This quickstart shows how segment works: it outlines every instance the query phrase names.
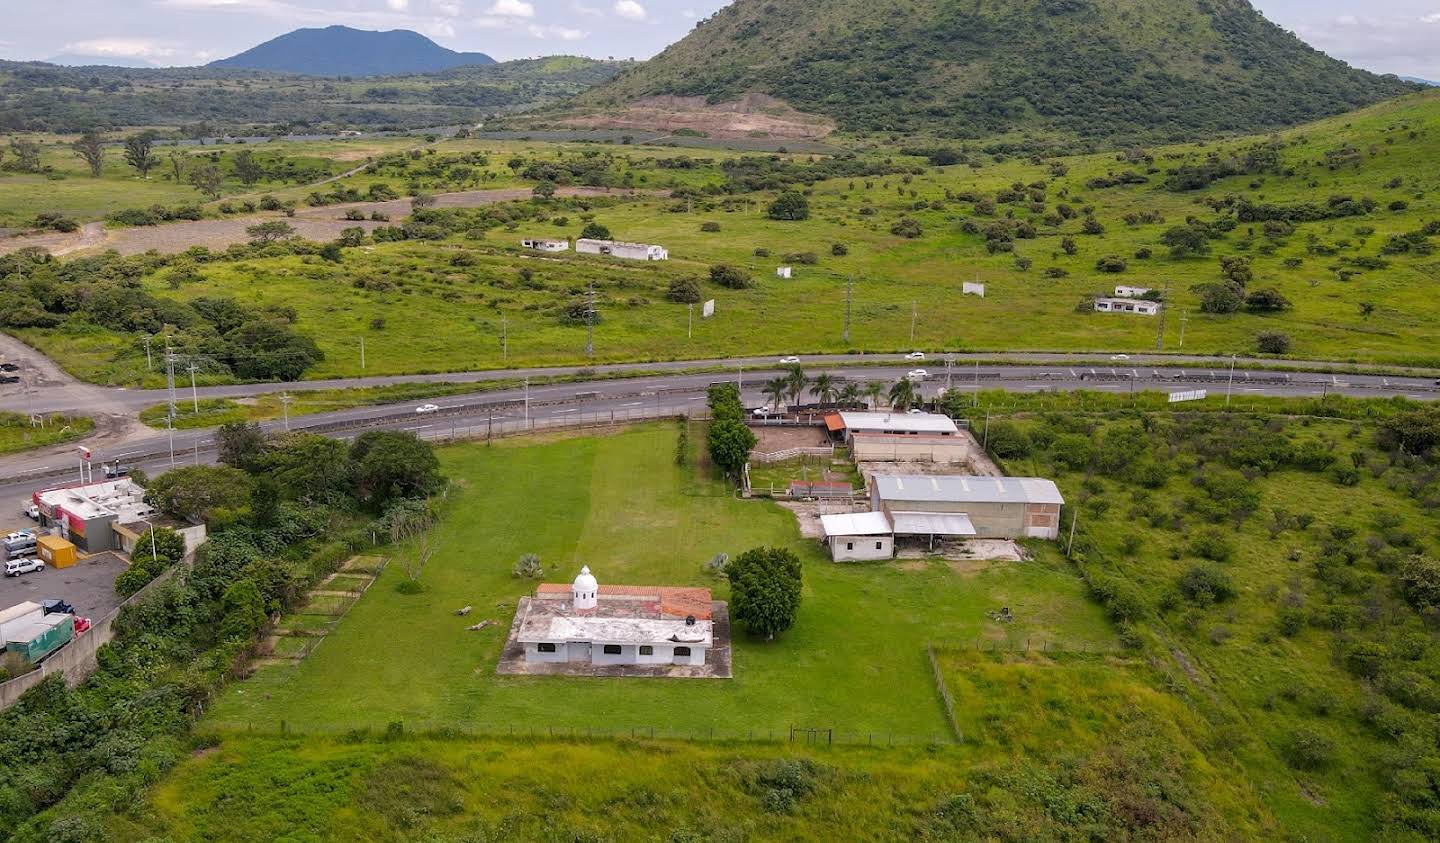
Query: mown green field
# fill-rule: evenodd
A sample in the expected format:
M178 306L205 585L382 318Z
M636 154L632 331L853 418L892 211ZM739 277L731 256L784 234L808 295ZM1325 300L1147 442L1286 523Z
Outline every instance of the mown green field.
M512 729L656 729L656 733L783 734L790 725L930 739L947 733L924 651L927 641L1052 640L1069 646L1114 647L1113 633L1071 569L1048 548L1035 564L953 569L942 562L843 567L827 562L819 543L799 538L794 515L767 502L734 500L725 486L674 464L675 427L642 427L607 437L444 450L444 467L459 485L440 533L442 547L421 578L425 592L407 596L394 588L405 576L393 562L332 636L298 667L268 667L228 690L205 723L221 731L287 728L328 732L404 721L413 728L439 727L505 733ZM584 563L604 582L709 586L723 599L725 582L704 573L701 566L718 552L737 554L757 545L791 546L804 559L807 587L797 626L771 645L736 637L733 680L680 682L498 677L493 671L518 598L535 585L510 576L515 559L530 551L542 556L548 581L569 581ZM1010 605L1021 621L997 625L985 613ZM478 633L464 630L478 619L494 619L498 625ZM475 606L470 618L454 617L456 608Z

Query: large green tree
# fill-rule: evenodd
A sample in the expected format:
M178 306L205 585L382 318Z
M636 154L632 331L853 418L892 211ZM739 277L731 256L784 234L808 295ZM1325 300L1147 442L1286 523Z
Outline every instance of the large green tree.
M753 432L742 422L731 419L722 419L712 422L707 435L707 444L712 463L727 476L734 477L739 475L757 441Z
M782 221L798 221L808 219L810 212L808 201L804 195L796 191L785 191L778 196L776 200L769 205L767 213L771 219Z
M228 466L195 465L177 468L151 479L146 490L146 501L173 517L189 520L209 521L223 514L237 510L248 503L251 491L251 478L244 471Z
M264 451L266 438L259 424L252 422L238 421L220 425L214 436L220 462L241 469L250 470L256 466Z
M794 553L784 548L761 547L750 550L730 561L724 570L731 586L730 613L734 620L745 625L750 633L771 640L794 624L801 601L803 585L801 563Z
M345 442L315 434L297 432L281 436L271 441L259 463L258 469L266 474L278 485L285 497L295 500L318 502L339 502L349 497L353 486L353 468Z
M392 431L371 431L358 436L349 453L354 466L357 494L361 502L377 512L393 501L406 498L424 498L436 492L443 484L438 461L431 447L411 433Z
M150 132L144 132L127 137L124 143L124 158L126 163L137 171L142 178L148 178L148 173L160 164L160 159L153 153L154 133Z

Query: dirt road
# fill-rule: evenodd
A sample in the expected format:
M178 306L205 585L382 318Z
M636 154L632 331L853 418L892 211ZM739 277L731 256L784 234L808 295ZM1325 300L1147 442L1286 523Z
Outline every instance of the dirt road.
M407 198L385 202L343 204L298 210L293 218L274 213L106 230L101 223L92 223L71 234L48 233L0 240L0 254L7 254L31 246L40 247L57 256L112 249L123 255L139 254L152 250L165 254L179 253L197 245L219 251L231 245L250 242L245 229L260 222L278 219L289 222L301 238L317 241L335 240L345 228L361 227L369 231L388 223L371 221L352 221L344 219L347 211L358 208L366 217L376 211L389 216L392 224L411 216L411 200ZM440 194L436 196L435 207L448 208L477 207L531 197L531 190L526 187ZM557 190L558 196L636 195L636 191L616 191L600 188L570 187Z

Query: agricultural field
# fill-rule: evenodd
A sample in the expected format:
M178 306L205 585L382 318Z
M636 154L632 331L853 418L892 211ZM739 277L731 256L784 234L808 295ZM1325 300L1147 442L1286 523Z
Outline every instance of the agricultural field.
M699 465L675 466L675 427L641 427L611 436L441 450L443 467L456 484L439 535L439 551L420 576L421 594L402 593L406 567L394 561L320 648L297 666L267 666L225 692L203 725L219 732L286 729L332 733L402 721L413 729L444 728L495 733L531 729L651 730L660 735L712 730L719 736L782 735L790 725L927 740L943 739L948 730L924 652L928 641L1051 643L1055 646L1115 649L1114 634L1099 608L1085 598L1081 581L1052 548L1041 548L1037 563L954 569L941 561L841 568L827 562L819 544L799 538L794 515L767 502L735 500L726 485L709 480ZM523 553L539 553L547 581L569 581L585 563L605 582L708 586L723 600L727 586L702 568L717 552L734 555L761 544L790 547L805 561L806 588L799 619L793 629L769 645L736 636L733 681L619 682L597 679L498 677L494 669L518 598L533 589L535 582L511 577L512 566ZM1019 620L1000 625L986 614L1008 605ZM497 621L481 633L465 631L477 618ZM425 658L375 658L381 653L426 653ZM475 606L472 617L456 618L456 608Z
M358 338L369 339L367 374L395 374L582 360L586 331L579 304L592 283L599 302L595 360L610 361L856 350L1153 350L1230 355L1265 352L1298 358L1423 365L1439 363L1431 286L1437 279L1434 157L1440 140L1440 95L1424 93L1266 138L1047 160L957 151L970 163L928 167L922 158L875 150L853 160L646 149L618 146L524 144L488 149L482 169L463 164L461 153L398 159L394 173L365 174L352 187L363 194L373 178L393 189L444 190L466 166L468 184L595 184L634 189L625 195L514 202L482 209L435 209L330 261L299 247L239 250L229 257L151 259L143 264L144 288L156 298L232 297L250 306L294 309L296 330L315 341L325 358L305 371L306 378L359 375ZM134 335L89 324L82 311L55 328L13 328L86 380L134 382L142 348ZM673 260L648 266L568 254L540 257L519 250L523 235L577 237L594 222L617 238L666 244ZM1088 301L1119 283L1163 290L1170 308L1165 319L1088 312ZM777 222L765 210L784 186L808 192L809 219ZM708 280L716 264L736 266L753 283L739 290ZM717 316L692 322L685 298L716 299ZM853 278L850 342L843 340L847 290ZM960 295L967 280L986 284L985 298ZM778 265L795 266L793 280L775 278ZM835 171L874 174L826 178Z

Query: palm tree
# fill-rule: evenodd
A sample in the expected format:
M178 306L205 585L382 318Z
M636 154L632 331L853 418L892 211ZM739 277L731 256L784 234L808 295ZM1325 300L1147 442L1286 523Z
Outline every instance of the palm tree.
M833 402L838 392L837 386L834 377L826 372L816 376L810 389L811 394L819 399L822 404Z
M918 404L920 399L915 384L910 378L906 377L899 380L892 386L889 392L890 405L898 412L905 412Z
M859 401L863 394L863 390L859 384L851 382L845 385L838 395L837 400L843 404L853 404Z
M776 412L780 411L782 402L789 389L789 384L785 378L780 377L771 380L766 383L762 389L762 393L770 398L769 403L773 405Z
M862 393L869 401L872 409L877 408L881 398L885 392L885 387L883 383L879 381L870 381L865 386Z
M807 378L800 366L793 365L789 367L785 380L788 386L791 397L792 403L797 403L803 393L808 382Z

